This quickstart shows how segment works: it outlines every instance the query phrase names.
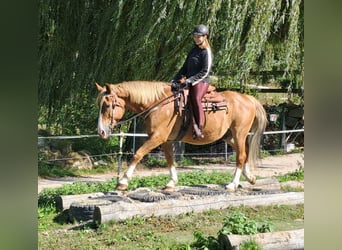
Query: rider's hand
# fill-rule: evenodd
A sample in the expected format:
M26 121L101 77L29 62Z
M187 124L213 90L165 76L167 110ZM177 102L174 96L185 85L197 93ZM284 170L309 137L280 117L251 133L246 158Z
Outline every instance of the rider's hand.
M186 79L184 83L185 86L183 87L186 88L192 86L192 81L190 79Z
M171 88L173 91L177 91L179 89L179 85L176 80L172 79L174 80L171 80Z

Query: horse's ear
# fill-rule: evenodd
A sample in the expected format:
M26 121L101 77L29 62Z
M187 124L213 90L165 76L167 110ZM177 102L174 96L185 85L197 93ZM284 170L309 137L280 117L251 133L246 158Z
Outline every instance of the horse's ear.
M96 86L98 91L101 92L105 89L96 82L95 83Z
M112 91L111 87L109 83L105 83L106 92L109 94L113 93L112 92Z

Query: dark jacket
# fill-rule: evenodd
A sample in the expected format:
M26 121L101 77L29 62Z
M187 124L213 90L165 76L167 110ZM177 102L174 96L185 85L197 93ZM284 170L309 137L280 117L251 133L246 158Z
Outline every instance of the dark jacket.
M172 80L177 81L183 76L191 80L193 86L200 82L206 82L210 83L209 73L211 72L212 65L213 59L213 55L210 48L202 49L198 46L194 46L189 52L185 61L183 65L179 71Z

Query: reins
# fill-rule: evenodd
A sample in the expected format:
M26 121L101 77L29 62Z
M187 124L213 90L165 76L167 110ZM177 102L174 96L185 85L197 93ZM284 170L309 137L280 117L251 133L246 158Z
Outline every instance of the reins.
M141 112L130 117L125 120L117 122L115 126L120 125L124 123L128 122L136 118L144 115L145 114L147 115L145 116L146 118L148 114L145 113L150 113L154 111L152 110L156 108L164 102L173 97L176 97L177 94L173 94L169 96L161 100L147 109ZM170 102L176 99L176 98L170 101Z

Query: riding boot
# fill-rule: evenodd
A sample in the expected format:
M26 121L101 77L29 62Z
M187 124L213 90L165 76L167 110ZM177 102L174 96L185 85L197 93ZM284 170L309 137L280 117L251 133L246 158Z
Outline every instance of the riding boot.
M204 138L203 129L201 125L199 127L199 133L198 137L203 139Z
M193 133L193 139L197 139L198 138L203 139L204 137L202 130L202 126L197 126L197 124L194 124Z

